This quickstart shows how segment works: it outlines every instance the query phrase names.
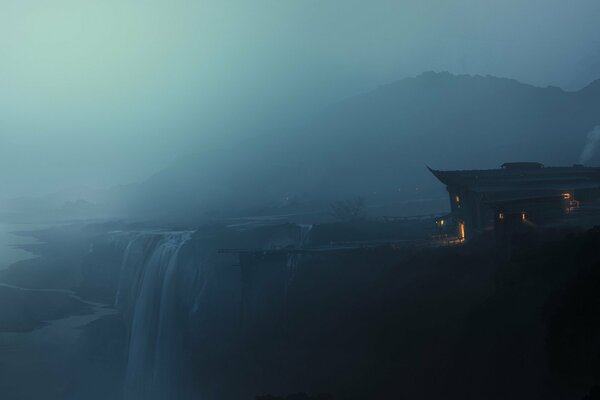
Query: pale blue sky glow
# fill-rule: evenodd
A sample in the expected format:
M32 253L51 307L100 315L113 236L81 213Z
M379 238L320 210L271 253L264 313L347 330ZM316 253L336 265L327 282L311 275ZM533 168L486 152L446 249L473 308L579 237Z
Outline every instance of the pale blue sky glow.
M501 2L467 1L312 0L260 1L115 0L97 1L65 0L5 0L0 3L0 189L3 195L41 193L79 184L101 187L143 179L177 159L206 147L260 132L272 125L283 125L287 116L308 114L344 97L427 70L448 70L455 73L490 74L514 78L525 82L574 89L600 77L600 38L596 24L600 17L600 2L594 0L559 1L515 0Z

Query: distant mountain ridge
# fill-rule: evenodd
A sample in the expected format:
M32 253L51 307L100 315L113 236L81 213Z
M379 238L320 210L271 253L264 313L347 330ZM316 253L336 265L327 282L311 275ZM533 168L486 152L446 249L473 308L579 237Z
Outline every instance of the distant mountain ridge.
M251 213L285 213L327 208L332 201L360 196L370 205L398 204L391 212L432 211L445 206L444 189L426 169L425 165L440 169L496 168L508 161L537 161L549 165L569 165L577 162L589 132L600 123L600 79L578 91L571 92L555 87L536 87L510 79L487 76L452 75L446 72L426 72L416 77L399 80L345 100L324 110L319 117L286 131L253 135L255 139L204 153L162 171L145 182L114 191L112 209L116 214L170 220L196 220L208 215L243 215ZM435 204L409 210L409 204L419 204L422 199L437 199ZM600 158L595 154L589 164L599 164Z
M283 211L303 204L309 207L326 207L333 200L362 196L371 204L408 201L444 196L444 191L426 169L425 164L441 169L495 168L507 161L538 161L548 165L569 165L577 162L586 141L587 133L600 123L600 79L574 93L555 87L537 87L506 78L427 72L413 78L403 79L341 102L324 111L318 118L290 131L267 134L251 143L242 143L230 152L236 158L228 158L227 148L220 154L211 154L173 166L139 186L139 192L154 199L153 204L143 212L153 215L162 214L154 205L164 204L166 214L174 210L169 205L182 209L216 213L262 205ZM600 159L597 154L590 162L597 164Z

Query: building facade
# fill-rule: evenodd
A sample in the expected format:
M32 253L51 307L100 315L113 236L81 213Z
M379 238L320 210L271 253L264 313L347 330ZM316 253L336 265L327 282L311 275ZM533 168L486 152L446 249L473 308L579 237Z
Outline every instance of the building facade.
M499 169L479 170L444 171L429 169L446 187L449 194L451 213L446 217L438 221L438 225L444 225L446 229L454 230L459 240L467 240L478 235L487 230L495 229L497 233L514 230L523 225L536 226L588 220L590 216L600 215L600 168L585 167L581 165L574 165L570 167L546 167L540 163L530 162L504 163Z

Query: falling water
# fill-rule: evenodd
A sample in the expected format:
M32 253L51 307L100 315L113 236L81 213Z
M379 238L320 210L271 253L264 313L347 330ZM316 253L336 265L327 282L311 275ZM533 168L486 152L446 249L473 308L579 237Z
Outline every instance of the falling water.
M118 294L115 302L129 323L129 341L126 373L124 387L124 398L128 400L149 399L153 400L176 399L181 397L178 383L184 358L182 338L180 296L178 283L186 277L177 276L180 266L178 255L183 246L192 237L192 232L170 232L168 233L141 233L134 235L127 246L122 266Z
M311 233L314 225L310 224L301 224L299 225L298 225L300 229L300 246L303 247L307 246L309 244L310 236Z
M192 232L139 232L135 233L121 233L117 240L119 247L124 249L119 282L115 303L126 321L129 339L123 397L127 400L172 400L192 398L186 386L188 354L189 347L186 338L190 322L198 312L207 283L211 279L207 267L211 263L194 253L193 258L183 257L182 249L192 236ZM271 244L279 249L291 246L301 250L309 244L312 225L299 225L290 236L278 236ZM297 275L300 258L300 254L290 254L287 265L285 294ZM194 264L185 260L195 259Z
M286 324L287 314L288 296L289 290L295 279L298 272L298 268L301 258L301 253L292 253L288 255L286 267L287 276L286 278L284 290L284 325ZM309 244L310 234L314 225L302 224L297 226L300 230L298 248L301 249L305 248Z
M287 268L288 276L286 282L285 291L286 299L289 287L293 282L296 276L301 255L300 254L293 253L288 255L287 264ZM298 226L300 230L298 246L299 249L303 249L308 245L313 225L305 225L303 224Z

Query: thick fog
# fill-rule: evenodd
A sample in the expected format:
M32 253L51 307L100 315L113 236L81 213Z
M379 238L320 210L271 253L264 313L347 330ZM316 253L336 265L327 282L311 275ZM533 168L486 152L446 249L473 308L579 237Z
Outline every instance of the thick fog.
M529 400L600 399L600 83L600 0L0 0L0 400L227 400L502 399Z
M153 1L110 0L96 3L71 0L7 0L0 3L0 198L44 194L65 190L104 189L120 184L142 181L184 158L209 155L216 148L260 136L267 132L278 132L282 141L292 127L310 122L322 109L352 96L427 70L506 77L539 86L552 85L575 91L600 77L600 39L597 33L600 5L596 0L559 1L515 0L492 3L475 0L456 2L434 1L339 1L335 0L261 1ZM239 154L227 149L227 159L234 165Z

